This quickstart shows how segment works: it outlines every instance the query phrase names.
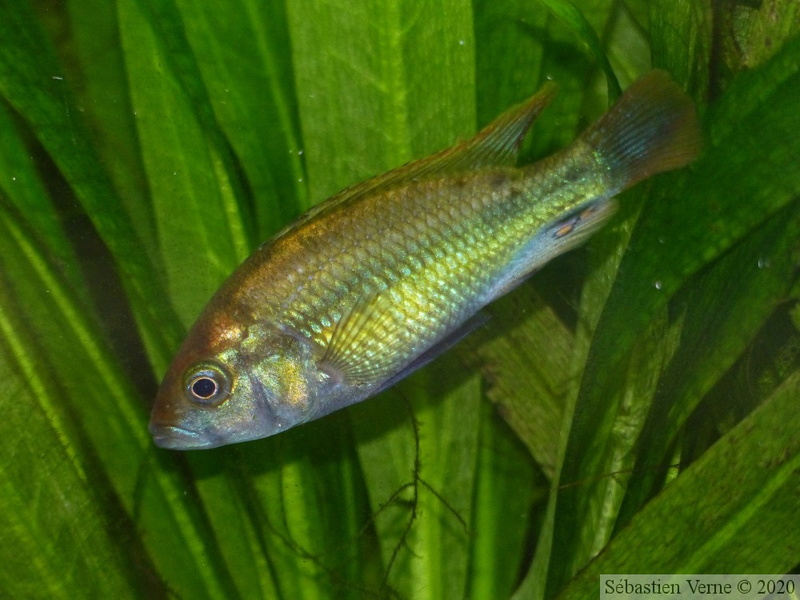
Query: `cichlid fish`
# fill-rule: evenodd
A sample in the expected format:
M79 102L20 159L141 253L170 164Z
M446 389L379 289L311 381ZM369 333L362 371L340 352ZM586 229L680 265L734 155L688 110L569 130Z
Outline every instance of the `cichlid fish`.
M548 85L528 101L507 111L474 137L451 148L345 190L314 208L253 253L224 283L194 325L165 376L152 411L150 430L158 446L176 449L210 448L269 436L366 399L396 383L458 341L480 322L477 311L513 288L549 260L578 245L610 218L616 208L612 197L648 176L687 165L699 152L700 136L693 103L663 71L653 71L632 85L612 108L567 148L529 166L514 167L518 148L531 123L553 97L555 87Z

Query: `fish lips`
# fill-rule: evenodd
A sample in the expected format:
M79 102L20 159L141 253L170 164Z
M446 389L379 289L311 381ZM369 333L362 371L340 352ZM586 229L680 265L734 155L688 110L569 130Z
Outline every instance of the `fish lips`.
M166 449L179 450L206 449L216 447L226 443L224 440L216 440L209 437L207 433L202 434L172 425L163 425L155 423L151 423L148 427L156 446Z

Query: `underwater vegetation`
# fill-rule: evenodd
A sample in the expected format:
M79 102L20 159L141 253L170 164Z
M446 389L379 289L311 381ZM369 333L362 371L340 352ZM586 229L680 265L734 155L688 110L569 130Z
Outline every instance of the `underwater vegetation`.
M0 436L0 594L5 598L581 598L597 595L599 573L786 573L800 566L800 320L798 270L800 254L800 12L792 0L702 2L665 0L372 2L126 0L0 1ZM698 106L705 144L698 160L685 169L657 176L621 194L618 214L582 248L558 258L490 309L487 323L445 355L378 397L271 438L199 452L157 449L146 427L156 388L186 331L218 286L251 251L309 207L352 184L468 138L497 115L552 80L560 90L522 147L522 165L566 147L636 79L654 67L668 71Z

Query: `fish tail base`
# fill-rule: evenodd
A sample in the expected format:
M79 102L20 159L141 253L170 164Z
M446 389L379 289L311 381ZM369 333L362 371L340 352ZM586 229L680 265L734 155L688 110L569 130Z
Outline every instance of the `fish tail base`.
M630 86L615 105L582 135L583 139L595 150L604 166L609 170L612 180L621 182L619 192L655 174L683 167L695 159L701 149L701 135L694 104L688 96L670 77L665 71L654 70Z

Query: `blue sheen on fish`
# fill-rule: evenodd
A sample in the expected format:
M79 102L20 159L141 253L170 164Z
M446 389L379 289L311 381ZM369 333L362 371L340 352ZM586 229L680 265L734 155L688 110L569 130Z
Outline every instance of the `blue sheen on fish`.
M580 244L615 213L614 196L648 176L687 165L696 157L701 143L694 105L664 71L653 71L634 83L606 113L567 148L533 164L515 168L518 148L530 125L551 99L556 88L549 84L528 101L507 111L474 137L451 148L349 188L322 203L254 252L219 289L190 331L164 378L153 408L150 429L158 446L176 449L208 448L270 436L366 399L391 386L462 338L479 322L479 309L511 290L546 262Z

